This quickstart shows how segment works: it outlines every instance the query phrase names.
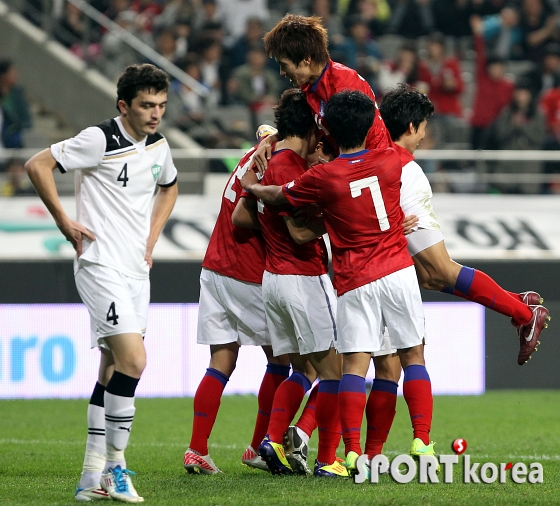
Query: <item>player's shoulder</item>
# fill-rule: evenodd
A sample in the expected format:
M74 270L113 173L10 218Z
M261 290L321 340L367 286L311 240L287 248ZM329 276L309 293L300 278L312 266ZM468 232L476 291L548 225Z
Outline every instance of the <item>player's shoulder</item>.
M133 145L129 140L124 137L115 119L113 118L104 121L94 126L97 128L103 133L105 140L105 153L111 153L125 149L130 149Z
M165 144L168 142L167 141L163 134L156 132L156 133L148 135L146 139L146 147L152 146L156 144Z
M331 62L331 72L329 72L329 79L334 87L337 91L342 91L347 88L352 89L358 89L365 92L371 92L371 88L367 82L357 71L337 62Z

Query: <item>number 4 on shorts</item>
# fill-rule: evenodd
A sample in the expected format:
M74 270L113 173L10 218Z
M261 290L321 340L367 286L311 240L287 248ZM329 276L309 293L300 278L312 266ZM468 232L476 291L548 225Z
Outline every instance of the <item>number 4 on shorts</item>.
M107 321L112 321L113 325L117 325L119 316L120 315L116 314L115 302L112 302L109 308L107 315Z

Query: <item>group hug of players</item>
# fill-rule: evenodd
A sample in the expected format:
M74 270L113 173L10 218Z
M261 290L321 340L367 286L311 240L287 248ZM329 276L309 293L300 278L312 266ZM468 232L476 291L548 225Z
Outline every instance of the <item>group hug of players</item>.
M431 202L431 187L413 155L434 109L427 96L404 85L386 94L378 110L371 87L354 71L329 59L327 34L319 18L287 15L265 37L265 47L295 87L285 92L275 108L275 128L260 128L259 143L244 155L227 184L202 268L197 342L211 346L211 361L194 397L192 437L183 462L188 473L214 474L220 472L209 454L208 443L224 389L235 368L240 345L261 346L269 362L258 395L258 411L252 440L242 457L243 464L277 474L310 473L320 477L346 477L355 472L357 458L364 453L370 458L381 453L394 419L399 378L404 370L403 394L409 411L413 432L411 456L434 455L434 444L430 439L433 405L430 378L424 362L425 326L419 287L443 291L486 306L511 318L520 339L519 366L529 360L550 317L538 293L530 291L519 294L506 291L483 272L455 263L449 256ZM318 428L318 452L312 472L307 464L307 444L314 429ZM367 399L365 379L372 358L375 366L375 379ZM333 283L329 276L324 233L328 234L332 251ZM367 431L364 450L359 436L365 410ZM291 425L307 392L309 397L299 421ZM344 459L335 455L341 436L345 447Z

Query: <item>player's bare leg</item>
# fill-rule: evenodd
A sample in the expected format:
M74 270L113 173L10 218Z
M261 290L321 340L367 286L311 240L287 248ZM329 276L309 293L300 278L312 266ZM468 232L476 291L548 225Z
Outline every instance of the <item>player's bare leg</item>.
M532 352L536 350L542 330L547 327L547 322L550 318L547 309L540 305L542 301L540 295L535 292L527 292L523 294L514 294L503 289L491 278L483 272L458 264L450 258L443 241L419 252L413 257L420 283L424 288L444 291L478 303L507 316L511 317L512 322L517 329L520 342L520 350L517 362L522 366L531 356Z
M126 468L126 462L124 453L128 444L135 411L134 402L135 391L142 373L146 365L146 354L142 334L129 333L106 337L105 342L109 348L114 366L114 371L108 383L104 394L105 414L106 448L106 461L100 486L114 499L129 502L142 502L143 498L138 495L132 484L129 476L133 473Z
M235 368L240 347L237 342L210 346L211 357L209 366L197 389L193 402L193 409L194 413L191 440L185 453L183 463L186 470L192 474L215 474L220 471L209 456L208 442L219 408L223 391L229 379Z
M401 374L401 363L397 354L389 354L381 356L374 356L373 360L375 367L375 378L373 382L371 391L366 404L367 434L365 451L369 459L376 455L381 454L383 446L386 441L396 413L397 393L398 382Z
M242 457L242 462L250 467L268 471L269 470L266 464L256 451L264 438L267 430L275 392L282 382L289 376L290 366L289 356L285 354L274 358L272 346L261 346L267 358L267 368L260 387L258 395L258 408L254 431L250 446L246 449Z

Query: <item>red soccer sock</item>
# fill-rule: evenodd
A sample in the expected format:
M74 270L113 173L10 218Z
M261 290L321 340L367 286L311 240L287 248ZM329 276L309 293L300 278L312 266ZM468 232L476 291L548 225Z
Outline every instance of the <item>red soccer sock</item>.
M311 392L305 406L303 411L299 419L295 425L308 435L310 437L317 426L316 415L316 410L317 396L319 388L319 383L317 383Z
M365 379L359 376L351 374L344 374L341 379L339 386L339 392L338 396L340 421L342 429L342 435L344 442L346 456L351 450L361 456L360 434L366 400Z
M403 394L408 407L414 434L414 438L420 438L427 446L430 442L430 434L433 410L433 399L430 378L426 369L423 365L414 364L407 367L404 372Z
M285 432L298 410L305 394L311 387L311 383L307 377L301 373L295 372L280 385L276 391L274 398L268 429L268 433L270 440L277 443L281 443Z
M277 364L268 364L265 375L264 375L258 395L258 408L253 437L251 443L252 448L256 451L266 434L270 418L270 414L276 390L289 375L290 366L286 366Z
M517 325L521 325L530 321L532 317L532 312L528 306L522 302L517 294L513 294L503 289L490 277L481 271L464 266L460 270L453 293L466 299L476 302L502 314L511 317Z
M319 439L317 461L323 464L329 465L335 462L336 456L336 450L340 441L341 434L340 421L338 407L338 400L339 380L323 380L319 382L318 389L316 409L316 415Z
M208 455L208 442L220 405L222 393L229 378L218 370L212 368L208 368L206 373L198 386L194 399L193 408L194 412L192 433L189 448L203 455Z
M396 413L397 393L398 384L392 381L376 378L373 383L372 388L366 406L367 434L365 452L370 459L376 455L381 454L383 446L386 441Z

